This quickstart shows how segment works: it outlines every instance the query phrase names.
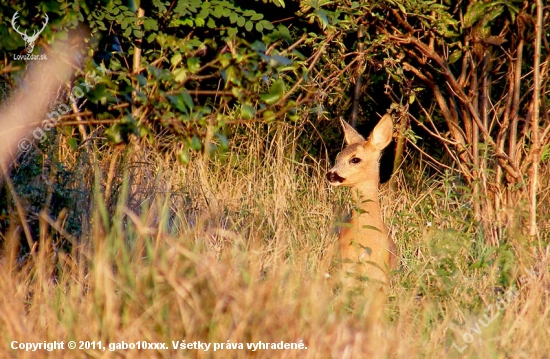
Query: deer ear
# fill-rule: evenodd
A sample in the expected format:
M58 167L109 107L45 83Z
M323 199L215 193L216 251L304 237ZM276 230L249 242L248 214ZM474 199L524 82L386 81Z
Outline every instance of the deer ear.
M344 134L344 139L347 145L348 145L359 142L365 142L365 141L364 137L359 134L353 127L343 120L341 118L341 123L343 128Z
M393 125L392 118L390 114L385 114L378 123L373 130L368 142L375 150L380 151L384 149L391 142L393 133Z

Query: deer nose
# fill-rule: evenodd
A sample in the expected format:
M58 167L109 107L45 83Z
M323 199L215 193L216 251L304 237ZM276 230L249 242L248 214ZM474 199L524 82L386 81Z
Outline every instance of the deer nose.
M333 171L329 171L326 176L328 181L333 183L336 182L341 183L345 180L335 172Z

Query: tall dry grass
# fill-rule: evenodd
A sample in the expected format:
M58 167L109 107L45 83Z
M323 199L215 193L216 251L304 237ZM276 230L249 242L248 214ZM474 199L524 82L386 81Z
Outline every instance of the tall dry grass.
M521 235L521 212L518 208L517 228L506 228L499 247L487 247L473 218L470 194L452 174L428 177L420 160L410 159L406 169L395 174L396 191L383 186L382 199L385 219L391 229L401 256L400 268L395 274L380 323L371 320L371 296L368 287L350 292L342 288L333 246L336 238L335 226L350 197L343 189L330 189L324 179L328 162L301 156L296 129L279 124L266 129L252 126L244 128L247 138L235 136L230 153L210 159L196 156L187 167L176 164L172 153L159 154L145 146L134 145L124 150L92 147L92 153L74 153L61 141L53 156L73 172L72 188L88 200L78 200L72 210L79 211L83 229L78 238L65 231L63 217L52 215L46 207L39 215L39 238L30 255L22 259L18 254L19 243L25 237L17 224L3 235L0 289L0 356L8 358L82 357L173 358L380 358L441 357L542 358L550 352L548 294L548 232L544 230L540 242L532 243ZM25 352L11 349L11 342L64 341L66 348L68 340L101 342L107 350L96 349ZM172 349L173 342L243 343L245 349L199 350ZM169 349L109 351L107 344L121 342L165 343ZM247 350L246 343L303 343L307 350ZM541 210L541 228L548 228L548 211Z

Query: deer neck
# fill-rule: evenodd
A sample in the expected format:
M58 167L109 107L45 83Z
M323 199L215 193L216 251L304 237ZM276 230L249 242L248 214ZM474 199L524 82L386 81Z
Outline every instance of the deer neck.
M380 203L378 197L379 191L377 182L365 182L354 186L351 190L355 206L361 210L359 211L354 210L352 221L361 227L358 228L367 228L365 226L375 227L383 233L387 233L387 230L382 219Z

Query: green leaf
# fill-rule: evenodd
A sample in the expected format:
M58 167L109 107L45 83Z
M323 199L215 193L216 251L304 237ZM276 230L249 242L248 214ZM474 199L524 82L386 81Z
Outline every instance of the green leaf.
M198 151L202 149L202 144L199 138L195 136L193 136L190 143L190 148L194 150Z
M267 30L271 30L275 28L274 27L270 22L266 20L263 20L259 22L262 26L263 28ZM288 30L286 27L287 31L288 33Z
M265 120L267 123L271 122L275 120L275 115L274 111L268 110L266 111L264 111L263 116Z
M199 71L200 67L200 61L198 58L194 58L188 58L187 61L187 65L188 69L191 74L195 74Z
M456 49L449 57L449 61L448 59L449 64L455 63L457 61L462 57L462 52L460 49Z
M204 18L198 17L193 21L195 21L195 25L198 27L203 27L205 24L206 23Z
M232 12L229 17L230 21L231 25L232 24L236 23L239 17L236 13Z
M319 9L315 11L319 19L323 29L330 25L327 15L327 14L324 10L320 9Z
M180 151L177 156L178 161L182 164L187 164L190 162L190 158L188 149L183 149L185 150Z
M155 19L147 18L149 19L145 19L143 24L145 29L148 30L158 31L158 25L156 20Z
M253 23L251 21L247 21L245 25L245 29L250 32L253 28Z
M247 104L243 104L241 108L241 116L244 120L248 120L254 117L255 115L255 108Z
M487 3L479 1L475 1L468 6L466 14L464 16L464 27L471 27L486 14L486 10L494 5L493 3Z
M379 232L380 232L382 231L378 228L374 226L368 225L363 225L362 228L367 229L373 230Z
M250 20L255 21L263 19L263 14L255 13L252 16L251 14Z
M183 68L178 68L180 69L176 69L173 74L174 74L174 80L179 83L182 83L187 77L187 69Z
M67 139L67 143L72 150L75 151L78 149L78 140L76 138L72 138L72 137Z
M300 118L300 117L297 113L293 112L288 114L288 118L293 122L297 122Z
M402 77L399 76L395 74L391 73L390 75L393 79L394 80L399 83L402 83L403 80Z
M396 3L402 13L405 14L407 13L407 10L406 9L400 1L396 1L398 2Z
M86 93L86 98L88 98L91 102L96 103L102 103L106 102L107 98L107 88L105 84L101 83L99 83L91 90Z
M170 61L173 67L177 65L182 61L182 57L181 53L176 53L171 59Z
M243 27L244 26L246 21L245 18L244 18L240 16L239 16L237 21L237 25L240 27Z
M136 78L138 82L139 86L145 86L147 84L147 80L146 77L140 74L136 75Z
M166 95L169 100L169 101L173 108L175 108L180 111L186 114L188 114L188 110L186 106L185 107L185 102L182 94L178 94L174 95Z
M233 13L230 9L226 8L223 8L222 15L225 17L230 17Z
M549 159L550 159L550 144L544 146L541 152L541 156L540 157L541 161L545 161Z
M109 141L114 144L119 144L123 142L124 142L121 132L121 127L117 124L116 124L105 130L105 132L104 132L107 137L108 141Z
M239 77L239 73L236 67L234 66L229 66L223 70L222 71L222 77L226 82L226 88L228 87L230 83L231 83L238 86L242 85Z
M274 81L272 85L268 94L261 94L260 97L264 102L270 105L272 105L276 103L282 98L284 92L285 84L284 86L284 81L280 79Z
M114 71L118 71L122 67L120 61L116 57L112 57L111 60L110 65L109 63L109 68Z
M231 62L231 54L225 52L219 55L218 54L218 59L223 67L228 67Z
M290 42L293 40L290 34L290 33L289 29L281 24L280 23L277 27L277 30L282 38ZM264 23L264 28L268 29L269 31L268 25L267 27ZM274 26L272 24L268 22L272 27Z
M267 49L266 44L258 40L255 41L255 42L251 44L251 47L252 49L261 53L265 53L265 52Z
M207 27L212 28L210 29L214 29L216 26L216 24L214 20L212 19L214 18L209 18L207 23Z
M194 103L192 98L188 92L184 90L182 93L183 100L186 106L191 110L193 110L194 106Z
M223 150L227 150L229 147L229 142L226 136L220 133L216 133L216 135L220 141L220 148Z
M239 99L242 98L243 94L242 89L239 87L232 87L231 90L231 92L235 98Z
M283 80L281 79L276 79L278 80L274 81L270 89L270 93L272 94L276 94L280 96L282 96L284 92L285 88L285 85Z
M270 105L275 104L280 98L280 96L273 94L267 93L269 94L261 94L260 97L261 100Z
M213 11L210 12L216 17L219 18L221 18L223 14L223 7L222 7L218 5L218 6L215 7Z
M340 227L349 228L353 228L353 224L352 223L344 222L337 222L336 221L335 226Z
M288 66L292 64L292 60L289 59L283 56L277 55L272 55L270 58L270 65L275 67L276 66Z

